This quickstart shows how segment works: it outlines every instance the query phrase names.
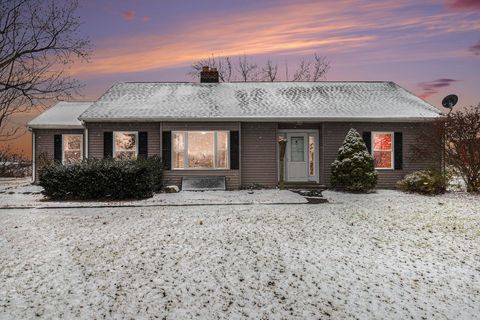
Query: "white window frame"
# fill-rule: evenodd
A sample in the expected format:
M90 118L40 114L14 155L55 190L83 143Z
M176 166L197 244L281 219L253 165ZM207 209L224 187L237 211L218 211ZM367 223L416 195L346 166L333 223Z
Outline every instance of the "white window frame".
M377 167L375 164L375 169L380 170L390 170L394 169L394 160L395 162L394 155L394 148L395 150L394 141L394 132L390 131L372 131L371 134L371 144L372 156L375 161L375 151L380 152L390 152L391 154L391 166L387 168L385 167ZM389 150L375 150L374 145L374 138L375 134L389 134L391 137L391 149Z
M172 170L193 170L198 171L221 170L230 170L230 150L231 146L230 135L230 130L178 130L172 131L171 138L171 166ZM214 133L214 150L213 168L192 168L188 167L188 132L201 132ZM184 136L184 168L175 168L174 165L174 136L179 133L182 133ZM226 168L217 168L218 150L218 132L225 132L227 135L227 164Z
M70 136L79 136L80 138L80 161L84 160L83 159L84 153L83 134L62 134L62 164L65 165L65 161L64 152L65 152L64 147L64 138Z
M116 150L116 145L115 140L116 142L115 136L117 133L126 134L135 134L135 159L139 158L138 157L139 145L139 138L138 131L113 131L113 137L112 141L113 145L112 149L113 155L112 155L114 159L117 159L116 153L117 149ZM120 151L131 151L129 150L117 150Z

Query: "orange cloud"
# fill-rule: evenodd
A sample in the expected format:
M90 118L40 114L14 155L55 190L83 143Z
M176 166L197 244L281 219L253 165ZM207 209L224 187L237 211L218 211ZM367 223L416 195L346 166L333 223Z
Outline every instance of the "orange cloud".
M238 12L217 17L205 16L190 20L189 24L178 26L173 32L166 34L148 35L125 38L106 39L96 51L90 64L75 65L70 71L73 75L141 72L166 67L183 66L213 53L217 56L255 55L289 53L294 54L318 51L322 54L327 54L355 51L362 47L376 48L376 54L391 48L398 48L400 35L395 38L385 37L379 41L380 34L386 30L401 33L406 40L403 45L411 41L418 41L418 35L411 30L422 29L422 36L431 37L441 34L480 29L480 21L458 21L454 13L440 13L428 15L400 16L396 10L408 4L417 4L414 0L373 2L366 0L328 2L297 2L292 5L279 6L257 11L253 14L246 12ZM397 51L396 56L408 56ZM455 23L448 22L455 19Z

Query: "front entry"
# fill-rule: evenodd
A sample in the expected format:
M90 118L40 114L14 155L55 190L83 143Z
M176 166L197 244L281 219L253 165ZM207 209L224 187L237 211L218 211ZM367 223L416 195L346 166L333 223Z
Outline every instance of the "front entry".
M313 181L318 182L318 176L317 153L318 145L317 141L318 131L314 130L308 131L294 131L286 130L280 134L287 140L285 156L285 181L290 182L304 182Z
M307 145L308 135L304 133L288 133L287 135L286 164L287 168L286 169L287 173L286 180L294 182L301 181L308 181L308 162Z

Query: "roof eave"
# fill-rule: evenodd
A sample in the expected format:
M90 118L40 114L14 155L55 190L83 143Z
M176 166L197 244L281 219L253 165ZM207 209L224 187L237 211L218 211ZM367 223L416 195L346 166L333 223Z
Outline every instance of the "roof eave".
M417 122L434 121L442 118L445 116L439 114L434 116L426 117L216 117L206 117L202 118L198 117L186 117L182 118L174 117L138 117L118 118L110 117L106 118L98 117L87 117L79 118L79 120L86 123L91 122L200 122L204 121L213 122Z
M27 124L27 128L30 129L84 129L84 126L80 124L76 125L70 124Z

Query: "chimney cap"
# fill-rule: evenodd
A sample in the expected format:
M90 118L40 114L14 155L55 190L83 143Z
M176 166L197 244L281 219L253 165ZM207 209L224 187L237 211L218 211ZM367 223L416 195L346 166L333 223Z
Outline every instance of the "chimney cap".
M202 71L209 71L209 66L203 66L202 69Z

